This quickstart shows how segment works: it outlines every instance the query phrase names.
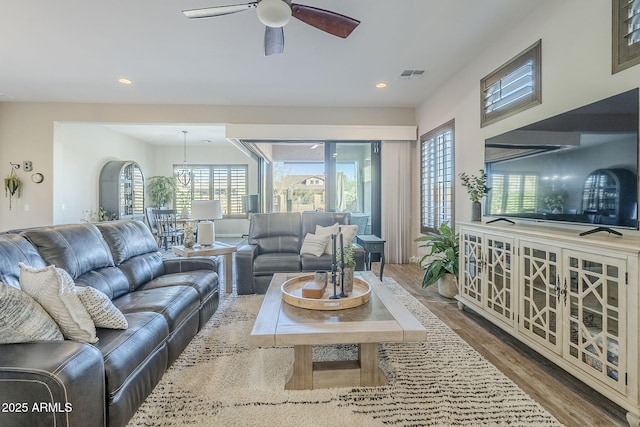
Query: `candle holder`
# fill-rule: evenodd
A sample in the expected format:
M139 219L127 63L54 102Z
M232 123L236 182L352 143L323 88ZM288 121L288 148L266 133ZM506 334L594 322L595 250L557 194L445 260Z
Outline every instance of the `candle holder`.
M337 293L336 272L337 268L336 257L336 235L332 233L331 237L332 241L332 246L333 250L331 268L331 274L333 285L334 290L333 295L328 298L331 299L340 299L340 297Z

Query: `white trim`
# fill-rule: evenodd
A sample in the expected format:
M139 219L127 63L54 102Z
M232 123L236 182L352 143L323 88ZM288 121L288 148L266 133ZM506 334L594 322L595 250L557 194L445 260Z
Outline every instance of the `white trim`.
M313 140L417 140L417 126L337 125L282 125L259 124L226 124L226 138L274 140L290 139Z

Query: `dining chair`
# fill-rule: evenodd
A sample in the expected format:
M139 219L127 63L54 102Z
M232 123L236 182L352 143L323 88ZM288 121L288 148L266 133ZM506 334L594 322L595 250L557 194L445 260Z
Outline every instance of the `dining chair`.
M176 211L172 209L152 209L152 217L155 222L156 230L156 234L159 243L159 247L162 246L167 250L170 242L171 246L183 243L182 242L184 237L184 231L180 228L177 225Z

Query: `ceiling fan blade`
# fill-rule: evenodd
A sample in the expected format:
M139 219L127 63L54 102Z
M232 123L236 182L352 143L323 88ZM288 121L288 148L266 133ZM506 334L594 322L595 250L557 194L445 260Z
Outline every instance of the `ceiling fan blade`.
M343 38L347 38L355 28L359 25L360 21L354 19L334 12L308 6L297 4L291 4L292 15L296 18L310 25L328 33Z
M191 19L202 18L206 18L225 15L231 14L248 10L257 8L257 2L253 2L251 3L243 4L212 7L188 10L183 10L182 13L187 17Z
M283 53L284 49L284 33L282 27L272 27L266 26L265 29L264 46L265 52L265 56L275 55Z

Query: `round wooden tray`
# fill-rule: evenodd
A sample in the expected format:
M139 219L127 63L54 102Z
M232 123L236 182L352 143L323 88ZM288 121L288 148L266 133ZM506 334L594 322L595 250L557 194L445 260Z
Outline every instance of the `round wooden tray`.
M281 288L283 301L291 305L302 308L316 310L339 310L351 308L359 306L368 302L370 298L371 288L369 284L363 280L358 278L354 278L353 292L350 293L348 297L337 299L329 299L333 294L333 284L327 284L323 298L318 299L302 297L302 288L306 282L314 281L314 274L300 276L290 279L283 283ZM337 286L337 292L340 293L340 288Z

